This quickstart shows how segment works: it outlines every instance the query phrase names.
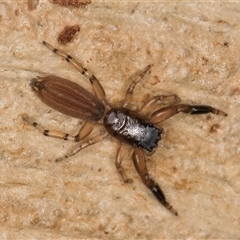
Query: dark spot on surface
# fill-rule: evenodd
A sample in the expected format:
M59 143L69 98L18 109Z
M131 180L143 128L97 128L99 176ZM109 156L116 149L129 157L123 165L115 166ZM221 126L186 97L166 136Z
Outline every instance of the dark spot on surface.
M74 40L73 39L78 32L80 31L80 26L78 25L74 25L70 26L66 26L60 33L58 37L58 40L59 44L65 45L70 42Z
M81 7L83 8L91 3L91 0L50 0L50 2L64 6L71 6L77 8Z
M213 124L210 128L209 132L212 133L216 133L220 127L220 125L218 124Z
M223 44L225 47L229 47L229 43L225 41Z

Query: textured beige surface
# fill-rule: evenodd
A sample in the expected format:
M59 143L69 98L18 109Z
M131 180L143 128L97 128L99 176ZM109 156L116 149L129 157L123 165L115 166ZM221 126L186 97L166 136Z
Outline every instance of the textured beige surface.
M67 8L40 0L36 10L28 11L27 2L13 1L0 2L0 27L1 31L0 46L1 57L0 72L0 111L1 115L0 130L1 147L0 154L0 239L80 238L111 239L149 239L166 238L170 239L213 238L240 238L240 141L239 137L240 103L240 73L239 69L240 37L240 3L162 3L94 2L84 9ZM124 184L113 165L118 145L117 141L110 138L82 152L66 161L56 164L54 159L64 154L74 144L56 139L44 137L30 126L23 124L21 115L26 113L48 128L65 131L73 134L77 132L82 122L63 115L47 107L34 95L29 86L30 79L43 74L55 74L76 81L86 88L91 89L87 81L67 63L56 56L42 45L40 41L45 40L58 48L57 37L65 26L79 24L81 29L74 41L62 48L85 64L100 80L106 91L108 99L113 103L121 101L132 76L149 64L153 64L152 71L136 89L133 107L140 106L147 97L156 94L176 93L185 103L210 104L229 113L228 117L208 115L202 116L192 116L181 114L165 122L161 126L165 129L164 138L157 150L148 160L148 167L151 175L161 186L169 202L177 209L179 216L175 217L160 205L141 182L131 161L131 147L129 147L123 165L127 170L127 174L133 178L134 184Z

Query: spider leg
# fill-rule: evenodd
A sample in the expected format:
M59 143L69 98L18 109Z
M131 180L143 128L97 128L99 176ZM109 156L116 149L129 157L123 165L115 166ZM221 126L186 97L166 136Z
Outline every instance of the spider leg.
M95 144L101 141L106 137L108 136L108 133L106 132L102 132L104 133L100 133L100 134L95 136L89 140L81 144L75 148L70 151L64 156L56 159L55 162L59 162L76 154L82 150L83 149L90 146Z
M127 107L128 104L131 100L133 92L138 82L143 79L144 76L150 71L151 67L151 65L148 65L132 82L129 86L126 93L125 97L125 101L124 102L123 107Z
M181 112L188 114L193 114L191 115L198 114L203 114L212 113L216 115L226 116L228 115L224 112L210 106L204 105L193 105L181 104L177 104L179 105L168 106L158 110L153 113L150 119L152 123L159 123Z
M23 116L22 114L22 119L29 124L33 126L41 133L46 136L50 137L59 138L64 140L77 142L80 141L86 137L92 132L94 125L90 122L84 122L86 123L82 126L77 135L74 136L60 131L51 130L47 130L41 125L36 122L25 114Z
M180 101L180 100L177 95L173 94L171 95L157 95L150 98L144 103L139 112L139 113L143 115L147 114L149 110L151 110L158 101L172 101L176 102Z
M115 165L119 173L122 177L123 181L126 183L132 183L133 181L132 179L128 178L123 167L121 165L124 155L125 151L124 152L125 148L125 147L122 143L118 150L115 161Z
M167 202L165 197L162 191L158 185L158 184L153 181L149 176L146 164L144 153L141 149L137 148L136 148L133 153L133 159L134 165L143 182L152 192L157 199L161 204L175 215L177 216L178 214L176 210Z
M108 105L105 96L105 92L102 86L99 81L90 71L83 67L83 65L72 57L63 51L59 50L55 48L46 42L44 40L42 43L49 49L58 55L62 57L68 62L72 64L80 73L89 79L90 83L91 83L96 96L99 99Z

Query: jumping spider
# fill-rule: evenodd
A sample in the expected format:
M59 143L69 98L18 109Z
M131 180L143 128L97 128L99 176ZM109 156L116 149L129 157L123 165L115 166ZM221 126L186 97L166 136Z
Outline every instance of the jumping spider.
M176 210L168 203L162 191L156 182L149 177L145 159L145 152L151 153L157 146L161 138L162 129L157 124L181 112L188 114L204 114L211 113L223 116L227 116L227 114L210 106L200 105L174 104L157 110L152 113L150 118L145 117L151 110L155 106L158 101L169 100L173 101L179 98L175 95L156 95L147 100L138 111L133 111L128 108L135 86L150 70L151 66L149 65L134 79L128 88L125 96L125 100L121 107L116 108L111 106L105 96L105 92L102 86L96 77L71 56L53 47L44 41L43 44L52 51L62 57L71 64L83 75L89 79L95 94L94 95L79 85L71 81L53 75L32 79L30 85L44 103L57 110L72 117L87 120L81 128L76 136L71 135L63 132L47 130L26 115L23 115L23 119L34 127L45 136L59 138L70 141L78 142L86 138L91 132L94 126L94 122L99 122L103 124L106 131L81 144L63 157L56 160L59 161L74 155L84 148L101 141L109 135L119 140L121 144L116 155L115 164L118 171L122 177L124 182L131 182L121 165L124 153L124 143L128 144L134 147L133 156L133 162L136 169L144 184L149 188L160 203L175 215L178 215Z

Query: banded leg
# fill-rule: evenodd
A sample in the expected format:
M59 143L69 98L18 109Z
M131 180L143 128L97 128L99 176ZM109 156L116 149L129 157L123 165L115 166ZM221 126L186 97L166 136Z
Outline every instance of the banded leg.
M149 109L150 111L158 101L172 101L176 102L180 101L180 100L177 95L173 94L171 95L157 95L148 99L143 105L140 110L139 113L143 115L148 113Z
M180 105L176 105L165 107L156 111L152 114L151 119L152 123L159 123L181 112L188 114L203 114L212 113L216 115L226 116L228 115L224 112L214 108L210 106L204 105L194 105L178 104Z
M55 53L62 57L68 62L72 64L79 72L89 79L90 83L91 83L96 96L97 96L97 98L106 103L107 103L107 100L105 98L105 92L102 86L98 80L92 73L82 66L82 64L80 63L72 57L63 51L59 50L55 48L46 42L44 40L42 43L49 49Z
M46 136L50 137L59 138L64 140L77 142L80 141L89 135L93 129L94 125L90 122L87 122L82 126L77 135L74 136L60 131L48 130L45 129L39 124L32 119L27 116L29 115L24 114L23 116L22 114L22 119L29 124L33 126L41 133Z
M125 151L124 152L125 148L125 147L122 143L118 150L115 161L115 165L117 169L117 170L122 177L124 182L127 183L131 183L134 181L130 178L128 178L123 167L121 165L124 155Z
M108 136L108 133L106 132L104 132L92 138L86 142L81 144L75 148L73 150L69 151L69 153L62 157L56 159L55 162L59 162L76 154L82 150L83 149L88 147L101 141L107 136Z
M148 65L136 78L136 79L132 81L132 82L128 88L125 96L125 100L123 106L123 107L127 107L128 104L131 100L133 92L138 82L143 79L144 76L150 71L151 67L151 65Z
M178 214L176 210L167 202L165 197L162 191L158 185L158 184L153 181L149 176L146 164L144 153L141 149L138 148L134 150L133 155L133 159L134 165L144 184L149 188L160 203L175 215L177 216Z

